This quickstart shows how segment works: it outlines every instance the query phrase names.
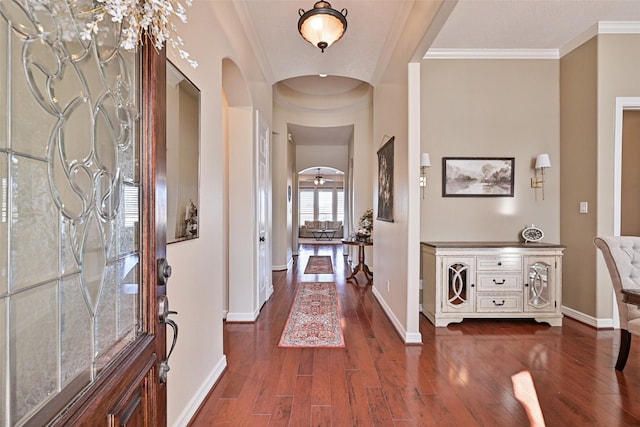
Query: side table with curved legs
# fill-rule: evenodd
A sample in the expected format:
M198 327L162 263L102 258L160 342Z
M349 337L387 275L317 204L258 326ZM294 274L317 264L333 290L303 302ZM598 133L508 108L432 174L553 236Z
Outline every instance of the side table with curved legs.
M372 285L372 281L373 273L369 269L365 262L365 247L373 245L373 242L369 241L347 240L342 240L342 244L348 245L359 246L358 259L358 263L354 269L353 268L352 274L345 280L353 280L358 283L356 276L360 271L364 272L367 280L367 285Z

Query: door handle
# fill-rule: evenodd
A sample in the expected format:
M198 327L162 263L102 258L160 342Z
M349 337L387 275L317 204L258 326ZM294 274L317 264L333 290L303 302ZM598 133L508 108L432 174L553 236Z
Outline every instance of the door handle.
M178 326L176 322L169 318L169 315L178 313L175 311L169 311L169 305L168 298L165 294L159 297L158 306L158 320L162 323L171 327L173 331L173 337L170 349L165 358L160 364L158 370L159 381L161 384L166 383L170 367L168 361L176 345L178 337Z
M172 273L172 269L168 262L166 258L159 258L157 261L157 275L159 286L166 286L168 280Z

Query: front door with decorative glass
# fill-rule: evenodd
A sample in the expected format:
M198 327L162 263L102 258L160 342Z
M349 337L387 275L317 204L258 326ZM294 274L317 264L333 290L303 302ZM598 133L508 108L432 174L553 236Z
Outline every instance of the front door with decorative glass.
M165 255L165 225L155 211L164 212L164 186L156 184L164 168L164 136L161 121L164 110L165 58L149 43L137 54L120 49L119 26L107 23L93 40L83 40L78 33L89 18L73 12L70 1L0 0L0 350L0 425L166 425L166 388L159 377L165 354L165 323L158 320L157 300L164 298L166 282L158 283L155 260Z

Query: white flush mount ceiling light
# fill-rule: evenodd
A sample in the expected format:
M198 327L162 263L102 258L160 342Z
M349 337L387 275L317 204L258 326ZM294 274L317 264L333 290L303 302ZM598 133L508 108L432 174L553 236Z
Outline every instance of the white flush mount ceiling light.
M345 8L339 12L331 7L331 3L324 1L317 1L312 9L305 12L303 9L299 9L300 18L298 24L298 29L303 38L315 46L321 49L322 52L342 37L346 31L347 27L347 22L346 17L348 12Z

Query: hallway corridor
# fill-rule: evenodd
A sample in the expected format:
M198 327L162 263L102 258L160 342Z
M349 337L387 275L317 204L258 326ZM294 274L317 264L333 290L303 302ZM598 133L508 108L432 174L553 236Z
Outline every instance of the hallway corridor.
M257 323L229 323L225 325L225 351L228 367L192 421L191 426L385 426L528 426L526 413L512 393L511 376L525 369L532 373L547 426L587 425L592 426L640 425L640 350L633 348L624 374L616 373L613 368L617 355L619 331L608 330L598 331L566 317L562 329L527 321L468 320L458 325L435 329L422 315L419 322L424 345L405 346L368 286L344 281L349 272L341 245L303 245L291 270L273 273L274 293L262 310ZM301 281L336 281L346 348L289 349L277 347L297 285ZM310 255L332 255L335 274L307 275L302 274Z

